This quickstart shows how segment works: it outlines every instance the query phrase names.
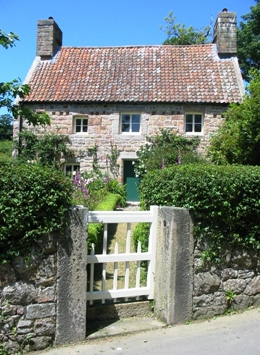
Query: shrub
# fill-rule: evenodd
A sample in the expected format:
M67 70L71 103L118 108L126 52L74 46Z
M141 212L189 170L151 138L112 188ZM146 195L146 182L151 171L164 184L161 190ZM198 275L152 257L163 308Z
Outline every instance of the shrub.
M148 209L150 205L185 207L189 209L193 212L195 225L195 236L199 239L204 239L215 251L223 247L227 244L232 245L238 245L249 248L260 249L260 168L249 166L225 166L203 165L185 165L181 166L174 166L161 170L154 171L146 175L140 185L140 191L141 205Z
M134 247L136 251L138 247L138 242L142 243L141 244L141 251L143 252L147 252L148 250L148 241L149 237L150 223L138 223L134 230L133 235Z
M0 183L0 188L1 192L0 199L0 261L8 260L14 256L24 253L37 239L49 233L59 230L63 227L67 210L71 204L72 190L72 185L70 180L63 175L60 171L36 164L5 164L1 166Z
M161 129L157 135L153 137L146 137L148 142L145 146L141 146L137 153L137 159L134 164L134 168L136 176L142 178L146 173L155 169L162 169L171 165L197 163L201 163L205 160L198 154L197 150L200 140L198 137L191 137L187 138L174 132L169 128L167 129Z
M125 206L126 204L126 185L124 185L120 184L117 180L113 179L109 179L106 186L108 192L113 193L111 194L116 194L120 196L120 201L119 199L118 203L120 206Z
M1 165L3 163L11 162L12 160L12 154L13 142L10 140L0 140L0 161Z

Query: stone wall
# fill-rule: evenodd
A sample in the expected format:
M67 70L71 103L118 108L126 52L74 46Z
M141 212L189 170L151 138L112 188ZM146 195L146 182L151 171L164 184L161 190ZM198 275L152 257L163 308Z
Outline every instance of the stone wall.
M55 337L56 317L56 305L57 299L56 295L57 281L57 240L54 235L50 238L45 238L35 245L30 253L27 263L23 257L15 257L12 263L0 265L0 343L4 343L6 348L14 352L22 349L27 350L31 348L35 350L45 349L53 343Z
M205 149L209 142L210 136L218 129L222 122L223 118L223 114L227 106L223 105L183 104L142 104L144 105L130 104L123 105L117 104L48 104L40 104L36 105L31 105L31 109L47 111L51 118L51 130L56 133L65 134L70 135L72 142L72 147L76 154L76 162L80 163L81 169L86 170L92 166L92 157L88 154L87 149L95 144L99 147L98 154L99 164L102 168L106 169L106 157L110 152L110 143L116 144L121 153L118 162L121 167L120 175L122 178L123 172L123 167L122 160L127 159L131 160L136 159L136 153L139 148L146 143L146 135L153 136L160 132L160 128L171 128L180 134L185 134L184 130L185 112L196 112L204 114L204 132L200 135L201 141L199 151L204 153ZM120 133L120 114L123 112L141 112L141 134L133 134L129 135ZM73 133L73 119L76 117L88 117L88 133ZM18 130L18 122L14 121L14 135ZM190 137L194 135L186 135Z
M222 314L230 310L244 309L254 305L260 305L260 252L240 248L228 249L223 252L221 256L222 263L218 264L203 261L202 252L207 250L207 246L195 242L193 236L193 220L188 209L172 207L160 207L159 212L157 242L157 255L155 277L155 315L168 324L182 323L191 319L207 318Z
M238 248L226 251L222 257L226 260L222 263L213 265L202 261L201 256L202 246L197 246L195 250L194 259L194 279L193 302L193 309L192 318L205 318L217 315L222 314L230 309L236 310L240 309L244 309L250 306L260 304L260 263L259 252ZM229 293L230 299L228 302L228 295L224 293Z
M84 340L86 333L86 286L87 278L86 271L87 249L87 209L75 205L68 213L68 226L63 234L52 235L41 239L33 246L31 252L25 257L17 257L10 263L0 265L0 354L3 344L12 354L19 351L40 350L45 349L54 344L64 344Z

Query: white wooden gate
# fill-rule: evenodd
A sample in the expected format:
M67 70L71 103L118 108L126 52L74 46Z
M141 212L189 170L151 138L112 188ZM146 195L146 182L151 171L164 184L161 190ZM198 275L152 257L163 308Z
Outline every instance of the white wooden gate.
M111 299L115 300L123 297L126 301L129 297L138 299L141 296L145 296L149 299L154 299L154 276L155 268L156 246L156 234L158 215L158 206L151 206L149 211L97 211L89 212L89 223L104 223L103 244L103 254L95 254L93 244L91 253L87 258L87 263L90 264L90 283L89 290L87 293L87 299L92 305L94 300L101 300L104 304L106 299ZM115 250L113 254L107 254L107 232L109 223L127 223L126 248L125 253L118 253L118 244L115 245ZM136 222L150 222L150 228L148 252L141 252L141 246L139 242L137 252L133 253L130 252L131 228L131 224ZM95 264L102 264L102 285L100 291L94 291L94 272ZM106 290L106 263L114 263L113 289ZM125 262L125 285L123 289L118 289L117 285L118 281L118 262ZM136 275L136 280L134 289L129 287L129 262L137 262ZM140 266L142 261L148 261L147 281L145 287L140 287Z

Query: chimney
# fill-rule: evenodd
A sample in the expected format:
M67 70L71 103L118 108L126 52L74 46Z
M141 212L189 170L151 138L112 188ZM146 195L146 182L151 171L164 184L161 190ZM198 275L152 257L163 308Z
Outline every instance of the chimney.
M233 56L236 56L237 52L237 33L236 12L230 12L225 8L220 12L219 12L214 26L214 30L213 43L216 43L219 57L224 58L229 58Z
M62 32L52 17L51 18L50 16L48 20L40 20L38 21L37 38L37 46L36 55L41 57L41 60L46 60L52 58L62 45Z

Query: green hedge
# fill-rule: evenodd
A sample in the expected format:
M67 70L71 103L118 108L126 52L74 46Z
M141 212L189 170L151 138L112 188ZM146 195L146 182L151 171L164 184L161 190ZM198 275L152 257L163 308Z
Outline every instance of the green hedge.
M90 223L88 226L88 249L90 249L93 242L94 245L96 250L99 246L102 240L103 232L103 224L101 223ZM104 200L99 204L98 205L96 209L98 211L111 211L115 210L118 204L121 200L121 196L117 194L107 193Z
M249 248L260 249L260 167L244 166L225 166L203 165L181 165L154 171L146 175L142 181L139 188L141 201L141 206L145 209L149 209L149 205L169 206L184 207L189 209L194 213L195 229L195 236L200 239L205 239L210 246L216 250L222 247L226 244L243 246Z
M43 167L37 164L14 164L1 164L0 170L0 262L8 261L14 256L22 254L32 245L34 241L47 234L61 229L64 223L66 214L71 202L73 188L70 180L64 176L62 172L47 167Z

